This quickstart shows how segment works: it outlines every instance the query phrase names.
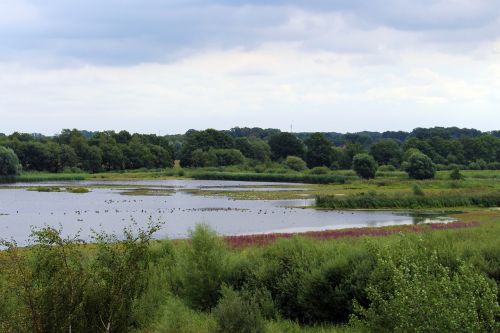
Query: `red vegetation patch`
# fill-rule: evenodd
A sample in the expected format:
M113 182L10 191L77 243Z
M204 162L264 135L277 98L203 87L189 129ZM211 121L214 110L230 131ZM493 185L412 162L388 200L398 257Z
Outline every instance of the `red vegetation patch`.
M297 233L278 233L235 236L228 236L224 237L225 242L231 247L238 248L253 246L259 246L266 245L280 238L289 238L296 235L299 235L321 240L333 239L347 237L376 236L386 236L398 233L415 233L434 230L451 229L466 228L478 226L480 223L475 221L469 222L459 222L445 223L422 224L414 225L404 225L385 227L377 227L357 228L334 230L329 230L313 232Z

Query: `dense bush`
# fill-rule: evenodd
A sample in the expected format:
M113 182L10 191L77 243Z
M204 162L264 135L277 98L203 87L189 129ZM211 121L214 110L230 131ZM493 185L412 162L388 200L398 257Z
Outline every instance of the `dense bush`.
M398 170L392 165L381 165L377 170L377 172L392 172Z
M456 167L450 172L449 177L452 180L461 180L465 177L460 173L460 169L457 167Z
M251 298L248 294L240 293L229 287L223 287L219 302L213 311L217 324L216 332L221 333L232 333L236 332L247 333L261 333L265 332L264 321L260 312L259 307L255 300Z
M358 176L365 179L374 178L378 167L373 157L365 153L354 155L352 167Z
M222 240L211 230L207 227L199 224L191 234L191 245L184 250L178 270L179 284L179 293L193 309L202 310L209 310L217 304L220 294L221 287L226 275L227 260L228 260Z
M307 166L304 160L303 161L300 157L294 156L287 156L283 164L292 170L297 171L303 171L307 169Z
M34 244L29 251L18 248L15 243L2 241L0 245L7 248L0 259L0 284L2 295L0 302L0 312L2 316L0 331L13 332L94 332L98 331L113 332L127 332L133 324L133 302L141 295L148 280L146 273L149 259L149 241L153 233L158 230L160 224L150 224L148 228L134 233L129 229L125 229L123 238L120 242L115 236L102 233L96 234L93 239L96 244L90 257L82 241L76 236L72 238L62 238L60 231L49 227L34 231L32 235Z
M435 167L432 161L429 157L424 154L420 153L414 153L409 157L408 161L408 165L406 170L410 178L422 180L420 179L429 179L434 178L435 174Z
M349 238L324 241L298 237L278 240L268 246L232 249L225 246L222 239L205 227L197 227L189 240L170 242L149 242L149 232L138 238L127 232L123 243L108 235L97 236L98 245L86 246L73 238L63 240L54 229L42 229L32 248L20 249L7 242L8 250L0 253L0 332L68 332L93 332L174 332L178 333L247 332L286 332L365 331L428 332L438 331L498 332L498 284L500 280L500 250L496 236L498 227L494 222L480 226L464 230L448 230L413 234L402 231L390 237L368 238Z
M8 149L4 147L0 146L0 176L14 176L19 174L21 170L21 166L19 160L17 156L12 149Z
M415 332L493 332L500 330L499 324L495 318L498 314L497 290L496 286L488 282L484 275L476 271L470 266L462 262L454 269L442 264L436 253L418 245L406 243L396 251L392 248L383 252L378 259L375 270L372 275L370 284L367 290L370 303L368 307L358 306L358 321L354 320L356 324L370 331Z
M315 167L309 170L310 175L311 174L318 175L325 175L329 174L331 170L327 167L323 166L319 167Z

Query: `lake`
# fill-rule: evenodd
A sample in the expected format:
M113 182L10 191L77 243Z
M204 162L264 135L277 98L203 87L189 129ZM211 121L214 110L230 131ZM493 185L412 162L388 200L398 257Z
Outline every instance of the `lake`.
M64 234L73 234L81 230L81 238L88 239L92 229L118 233L134 221L139 225L145 225L150 219L165 221L163 227L154 237L159 238L186 238L190 229L197 224L207 224L222 235L236 235L281 232L298 232L359 227L369 227L434 222L449 222L449 218L426 216L416 216L403 212L377 211L329 211L300 208L314 204L314 199L276 200L236 200L221 196L194 195L188 192L195 189L236 191L241 190L290 190L289 184L231 181L171 180L138 181L85 181L69 182L19 183L0 187L0 238L13 239L24 245L32 226L37 227L48 225L57 227L61 226ZM48 192L28 191L27 187L50 186L67 187L84 186L90 189L89 193L80 194L64 192ZM140 195L124 195L124 193L135 193Z

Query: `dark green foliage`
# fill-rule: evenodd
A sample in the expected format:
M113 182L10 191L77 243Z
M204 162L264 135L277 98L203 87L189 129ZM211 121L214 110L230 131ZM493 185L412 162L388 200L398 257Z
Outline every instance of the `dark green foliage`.
M309 168L321 166L330 166L332 162L332 145L330 141L326 138L324 134L320 133L314 133L308 138L304 141L307 148L306 157L306 161Z
M356 174L362 178L367 179L374 178L377 170L378 166L376 162L373 157L365 153L354 155L352 167Z
M194 179L215 180L230 180L253 181L280 182L313 183L311 184L324 184L337 183L342 184L353 178L352 176L336 175L331 174L327 175L301 174L261 173L242 173L220 172L198 172L191 175Z
M324 322L341 323L347 321L353 312L353 303L354 299L358 304L368 305L367 296L365 290L368 284L370 274L374 268L376 261L375 255L365 250L348 254L339 254L335 257L323 263L304 276L304 281L299 293L299 301L304 310L304 320L311 323Z
M240 293L228 287L224 287L222 290L222 296L213 312L215 318L217 323L217 327L216 332L223 333L232 333L236 332L247 333L263 333L265 330L264 322L257 303L248 293Z
M270 160L271 153L270 148L267 142L256 138L244 138L240 137L240 138L235 139L235 148L241 151L242 154L246 157L261 162L266 162Z
M432 161L429 157L424 154L420 153L414 153L409 157L408 161L408 165L406 170L410 178L422 180L420 179L429 179L434 178L435 174L435 167Z
M15 176L19 174L21 170L21 166L19 160L17 156L12 149L8 149L4 147L0 146L0 176Z
M297 171L303 171L307 169L307 166L304 160L303 161L300 157L294 156L287 156L287 157L284 162L285 165L292 170Z
M212 149L208 152L215 156L216 164L215 166L224 166L241 164L243 163L245 159L243 155L239 150L235 149Z
M370 150L370 154L373 156L377 163L383 165L390 164L398 167L401 162L402 154L401 148L397 141L390 139L382 139L371 146Z
M186 138L180 153L180 162L182 167L196 166L195 161L193 158L193 152L198 150L202 152L207 152L211 149L229 149L234 148L234 140L228 135L220 131L212 129L208 129L203 131L197 131L191 130L186 133Z
M275 160L285 159L288 156L297 156L302 158L304 155L304 146L302 142L297 137L290 133L284 132L272 136L269 140L269 145L271 149L272 158Z
M500 193L482 194L467 193L459 194L431 195L424 196L420 195L408 195L390 196L381 194L361 193L362 194L347 196L318 196L316 199L316 206L324 208L335 209L379 209L392 208L396 209L403 208L413 209L426 208L466 207L496 207L500 206Z
M340 168L347 169L348 169L352 168L353 160L354 156L358 154L364 153L366 152L363 147L362 145L353 143L348 143L345 147L341 154L339 162Z

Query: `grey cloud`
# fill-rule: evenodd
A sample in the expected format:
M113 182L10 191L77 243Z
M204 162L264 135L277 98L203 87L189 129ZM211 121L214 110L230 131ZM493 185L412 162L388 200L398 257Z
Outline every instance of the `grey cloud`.
M203 48L251 48L266 42L296 42L304 47L354 53L377 52L377 45L383 43L397 47L406 40L397 33L421 34L421 39L410 38L410 42L427 41L458 43L462 42L475 43L498 38L498 24L500 2L493 0L306 0L243 1L239 0L206 1L202 0L181 1L139 0L76 1L60 0L25 0L31 9L35 8L39 17L33 17L27 25L25 19L20 21L18 27L10 21L8 29L0 29L0 61L29 59L33 62L113 64L117 65L147 62L164 62ZM320 23L308 23L298 28L290 27L290 20L299 14L313 15L323 18ZM380 27L395 31L385 36L379 34ZM332 16L343 18L340 26L329 20Z

